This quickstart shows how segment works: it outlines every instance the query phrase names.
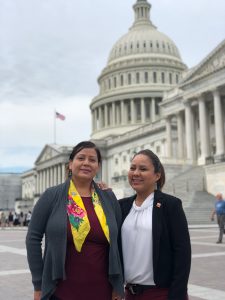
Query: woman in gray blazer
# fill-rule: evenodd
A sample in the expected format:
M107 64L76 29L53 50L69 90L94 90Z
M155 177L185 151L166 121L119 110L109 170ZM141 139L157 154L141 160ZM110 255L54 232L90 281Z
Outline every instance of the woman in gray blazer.
M134 196L119 200L121 208L123 224L121 230L121 256L123 260L125 283L126 281L126 300L184 300L188 299L187 292L187 287L191 261L191 251L190 240L186 218L182 206L181 200L173 196L161 192L165 179L164 169L158 157L151 151L146 149L139 152L133 157L128 175L129 183L136 193Z
M80 143L74 147L69 159L69 169L70 177L64 183L46 190L34 207L26 239L28 261L31 272L34 289L34 300L85 300L89 299L108 300L120 300L123 295L123 283L122 272L117 243L118 231L121 224L121 211L117 200L111 190L100 190L93 180L100 167L101 155L99 150L94 143L89 141ZM44 253L42 256L42 241L45 236Z

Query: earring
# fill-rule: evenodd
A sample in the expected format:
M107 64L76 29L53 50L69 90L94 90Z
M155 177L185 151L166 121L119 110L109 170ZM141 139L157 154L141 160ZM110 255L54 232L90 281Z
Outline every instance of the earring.
M72 176L72 171L73 170L69 169L68 176L69 177L71 178Z

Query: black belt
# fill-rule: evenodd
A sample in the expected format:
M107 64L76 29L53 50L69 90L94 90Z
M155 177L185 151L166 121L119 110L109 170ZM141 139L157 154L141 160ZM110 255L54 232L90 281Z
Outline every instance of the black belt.
M125 288L133 295L138 295L142 294L145 290L157 287L154 285L144 285L136 284L128 283Z

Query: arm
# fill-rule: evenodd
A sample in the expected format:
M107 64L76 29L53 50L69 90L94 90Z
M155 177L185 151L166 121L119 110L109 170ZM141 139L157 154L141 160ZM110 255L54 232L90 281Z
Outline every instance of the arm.
M52 196L50 190L47 190L41 197L36 204L33 211L26 238L27 258L32 277L32 281L34 286L34 299L39 300L41 292L42 276L43 269L42 246L42 241L48 219L51 211Z
M188 279L189 277L191 262L191 249L190 238L186 218L183 210L181 201L178 199L174 199L174 201L170 203L168 210L168 214L169 232L171 240L172 249L173 255L173 271L171 285L169 291L168 300L173 300L177 299L182 300L186 299Z

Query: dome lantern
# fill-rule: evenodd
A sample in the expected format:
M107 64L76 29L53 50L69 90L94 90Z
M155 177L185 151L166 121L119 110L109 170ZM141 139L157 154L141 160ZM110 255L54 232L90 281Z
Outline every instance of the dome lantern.
M133 7L135 14L135 20L133 26L130 28L133 28L142 25L149 25L155 28L156 28L152 23L150 19L150 14L151 4L148 3L147 0L137 0L136 4L133 5Z

